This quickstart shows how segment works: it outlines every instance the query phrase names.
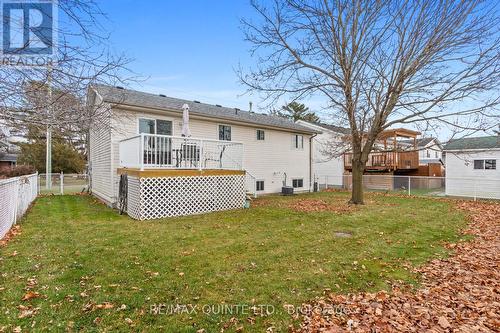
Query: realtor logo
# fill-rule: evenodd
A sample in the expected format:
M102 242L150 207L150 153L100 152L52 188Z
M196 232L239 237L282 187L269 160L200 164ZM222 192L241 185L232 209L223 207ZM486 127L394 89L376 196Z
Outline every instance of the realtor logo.
M2 41L1 46L2 65L21 66L45 66L51 64L57 48L57 36L56 31L57 19L57 0L0 0L0 16L2 17L1 34Z

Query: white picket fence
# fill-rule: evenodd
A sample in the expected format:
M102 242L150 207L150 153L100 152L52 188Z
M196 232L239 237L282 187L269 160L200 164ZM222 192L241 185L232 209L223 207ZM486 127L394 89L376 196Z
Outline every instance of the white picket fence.
M25 213L32 202L36 199L38 192L38 174L29 175L11 178L4 180L0 180L0 239L3 238L10 229Z

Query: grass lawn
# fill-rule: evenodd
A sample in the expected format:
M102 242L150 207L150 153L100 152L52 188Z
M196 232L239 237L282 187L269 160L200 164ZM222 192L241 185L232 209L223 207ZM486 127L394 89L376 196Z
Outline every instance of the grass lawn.
M368 194L368 204L345 213L335 213L330 211L302 212L289 208L296 202L302 200L321 200L335 206L347 201L347 193L322 192L291 197L266 197L258 200L251 209L160 220L139 222L123 216L85 196L56 196L39 198L31 211L21 223L23 232L0 250L0 331L20 326L26 331L54 329L58 330L107 331L115 330L195 332L202 328L209 332L219 331L226 325L231 332L242 326L245 332L263 331L272 325L276 331L285 331L292 320L283 308L285 304L299 305L329 290L342 293L360 290L374 291L388 288L387 281L401 280L415 285L419 279L408 270L407 265L420 265L432 257L446 255L442 241L456 241L458 230L466 224L463 213L451 208L449 202L423 198L407 198ZM208 314L203 312L221 311L221 304L232 305L268 304L274 306L274 314L256 317L246 314ZM196 312L156 315L150 312L150 306L160 304L190 304L197 307ZM19 319L19 305L39 308L34 316ZM38 298L22 301L27 285L40 294ZM352 237L344 238L334 235L338 231L352 233ZM231 310L245 312L243 306ZM104 306L105 301L113 305Z

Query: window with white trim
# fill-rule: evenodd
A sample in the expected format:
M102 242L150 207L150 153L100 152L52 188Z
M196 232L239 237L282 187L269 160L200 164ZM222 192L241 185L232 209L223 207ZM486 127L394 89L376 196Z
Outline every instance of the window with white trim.
M496 170L496 160L494 159L477 159L475 160L474 161L473 168L476 170Z
M256 132L257 136L257 140L261 141L265 140L265 134L264 130L262 130L258 129Z
M297 149L298 150L303 149L304 142L304 138L303 135L295 134L293 135L292 136L292 145L293 149Z
M227 125L219 125L219 140L227 141L231 141L231 126Z
M256 191L264 191L264 181L262 180L257 180L256 183Z
M303 179L301 178L299 179L292 179L292 184L293 188L302 188L303 186Z
M172 135L172 121L160 119L139 118L139 134L144 133L149 134Z

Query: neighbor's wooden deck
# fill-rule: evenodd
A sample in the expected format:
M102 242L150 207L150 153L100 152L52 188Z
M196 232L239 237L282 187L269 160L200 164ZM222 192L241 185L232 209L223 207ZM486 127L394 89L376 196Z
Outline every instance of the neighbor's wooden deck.
M378 152L370 153L366 166L366 170L396 170L401 169L405 170L414 169L418 169L419 165L419 160L418 151L406 151L402 152L388 151ZM352 153L344 153L344 170L352 170Z

